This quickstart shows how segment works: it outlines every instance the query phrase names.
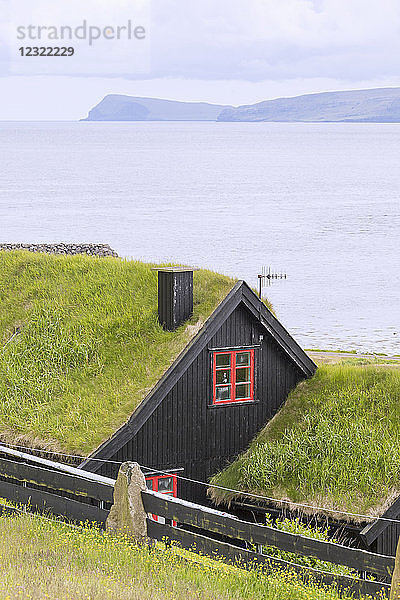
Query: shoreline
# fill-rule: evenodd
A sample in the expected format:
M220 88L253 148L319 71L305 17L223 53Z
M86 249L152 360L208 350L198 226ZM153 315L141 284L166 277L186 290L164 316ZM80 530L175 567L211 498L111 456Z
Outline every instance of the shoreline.
M339 350L335 351L318 349L305 349L306 353L318 364L333 364L343 362L345 362L362 365L367 365L384 366L394 368L400 368L400 355L390 355L382 353L363 353L355 351L351 351Z

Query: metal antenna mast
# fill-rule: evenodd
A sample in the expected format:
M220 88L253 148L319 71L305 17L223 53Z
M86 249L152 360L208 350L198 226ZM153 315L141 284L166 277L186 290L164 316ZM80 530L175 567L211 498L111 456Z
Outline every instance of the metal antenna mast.
M268 272L265 266L263 266L260 273L257 275L258 279L258 295L261 300L262 288L266 285L270 286L271 280L282 279L287 279L287 274L282 272L278 273L271 270L271 266L268 267Z

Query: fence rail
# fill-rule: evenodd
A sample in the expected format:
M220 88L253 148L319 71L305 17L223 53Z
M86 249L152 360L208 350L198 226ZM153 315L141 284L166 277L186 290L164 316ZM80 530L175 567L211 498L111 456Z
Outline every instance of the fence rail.
M225 542L220 541L198 534L149 520L148 525L148 533L151 538L162 541L167 539L178 542L181 547L212 558L226 561L230 564L241 567L253 567L258 565L268 570L279 571L294 571L306 582L317 582L326 585L334 585L337 589L360 595L368 594L372 596L378 595L382 599L382 593L387 596L391 588L389 584L323 572L310 567L305 567L276 558L237 547Z
M389 583L333 574L302 566L233 545L233 540L241 540L250 544L265 545L271 546L305 556L310 556L339 565L347 566L354 570L375 574L387 579L392 575L395 561L393 557L379 555L329 542L312 539L299 535L277 530L271 527L240 520L231 515L176 498L161 496L153 491L146 491L141 493L145 510L175 521L182 525L187 525L198 529L199 533L188 531L157 522L150 521L148 527L150 537L159 540L166 538L179 542L182 547L213 557L221 557L235 564L252 565L256 564L273 569L296 571L304 579L312 579L325 584L335 584L338 588L360 594L376 595L381 592L388 593L390 589ZM231 543L205 536L204 532L215 533L231 539Z
M272 527L241 520L230 514L149 490L143 491L138 488L137 493L141 497L145 513L157 515L179 525L173 526L147 518L148 536L161 541L167 539L178 542L182 547L243 567L257 565L270 570L293 570L305 580L312 580L361 595L368 594L375 596L380 592L388 596L390 588L389 581L394 569L395 557L374 554L369 552L278 530ZM28 504L31 510L50 513L75 521L95 521L104 525L108 515L107 507L112 501L114 480L42 458L8 449L0 445L0 496L11 502ZM298 565L255 551L258 546L269 546L304 556L311 556L323 561L347 567L362 574L373 574L376 580L334 574L309 567Z
M104 526L108 515L105 505L110 505L113 500L114 480L90 473L67 465L0 446L0 495L13 503L29 505L30 510L41 512L46 512L71 520L96 522ZM13 460L5 458L1 454L10 456Z
M161 496L151 491L142 492L143 502L146 512L153 513L178 522L184 524L232 538L241 540L252 544L272 546L287 551L306 556L312 556L321 560L349 567L358 571L370 572L385 577L392 574L394 567L394 557L373 554L363 550L351 548L334 543L313 539L297 534L281 531L271 527L240 520L231 515L198 505L193 504L177 498Z
M0 446L0 455L4 454L9 457L27 462L29 464L33 463L41 466L45 466L52 470L59 471L77 476L77 477L105 483L103 484L113 487L116 480L87 471L85 471L80 468L74 467L64 463L61 463L34 455L1 445ZM41 451L45 453L47 451Z
M59 491L109 502L113 502L113 487L102 482L90 480L63 472L51 470L49 467L45 467L12 461L4 458L0 458L0 476L12 478L24 483L29 484L42 485Z
M80 522L96 522L100 524L105 524L108 515L108 511L92 505L83 503L78 501L61 495L57 495L40 490L30 488L3 481L0 481L0 495L17 504L27 504L30 510L51 514Z

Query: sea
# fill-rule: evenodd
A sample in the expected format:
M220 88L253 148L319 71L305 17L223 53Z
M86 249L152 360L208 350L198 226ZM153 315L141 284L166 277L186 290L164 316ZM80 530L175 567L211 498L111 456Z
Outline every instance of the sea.
M243 280L257 289L259 273L268 272L287 277L264 280L263 294L271 301L281 322L303 347L400 355L400 124L322 123L104 122L4 122L0 124L0 242L107 242L122 256L154 262L172 262L211 269Z

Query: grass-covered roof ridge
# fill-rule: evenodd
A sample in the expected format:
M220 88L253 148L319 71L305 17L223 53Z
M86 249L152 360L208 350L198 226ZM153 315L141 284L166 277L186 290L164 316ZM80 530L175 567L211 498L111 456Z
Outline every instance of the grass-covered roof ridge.
M85 256L58 256L17 251L0 253L0 430L0 440L12 443L22 443L38 447L87 455L126 421L135 408L153 387L234 285L235 281L225 276L202 269L194 272L194 316L174 332L164 332L157 319L157 275L150 264L113 258L96 258Z
M377 516L382 514L400 493L400 371L368 366L338 364L321 366L312 378L299 384L281 409L254 440L247 451L223 471L212 478L212 483L228 488L333 510ZM228 502L234 497L231 493L213 488L209 491L216 502ZM337 512L336 516L344 520L363 521L356 518L347 518Z

